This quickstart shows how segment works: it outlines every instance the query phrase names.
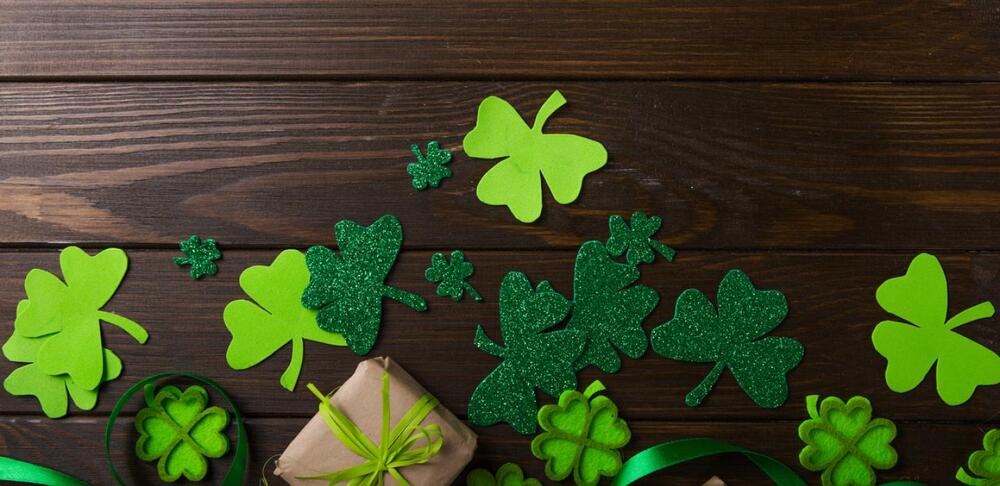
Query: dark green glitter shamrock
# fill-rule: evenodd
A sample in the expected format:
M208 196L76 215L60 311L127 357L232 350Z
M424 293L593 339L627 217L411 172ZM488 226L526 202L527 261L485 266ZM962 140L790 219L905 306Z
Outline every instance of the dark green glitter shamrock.
M212 276L216 274L218 270L217 266L214 262L222 256L216 245L216 241L210 238L202 240L196 235L191 235L188 239L180 242L180 249L187 257L174 257L174 263L179 266L190 265L190 275L192 279L199 279L207 275Z
M960 468L956 474L956 479L962 483L971 486L995 486L1000 485L1000 429L992 429L983 437L983 449L975 452L968 458L968 473L964 468Z
M457 302L461 300L464 292L468 292L476 301L481 301L483 297L469 284L464 281L474 273L474 267L470 262L466 261L463 252L455 249L451 254L450 262L442 253L436 253L432 255L431 266L425 270L425 278L430 282L435 283L440 282L436 290L437 295L450 297Z
M408 164L406 172L411 175L413 187L419 190L425 190L429 186L437 188L441 180L452 176L452 171L446 165L450 163L453 155L446 149L440 149L438 141L432 141L427 144L427 156L422 154L417 144L411 145L411 149L418 162Z
M613 256L618 257L627 251L626 258L629 264L634 265L641 263L652 263L655 258L654 250L662 255L668 261L673 261L675 250L652 238L660 229L662 222L661 218L654 216L648 217L638 210L632 214L630 225L620 215L612 215L609 219L609 225L610 235L606 245L608 252Z
M316 321L321 328L342 335L353 352L360 355L367 354L374 345L381 323L382 297L390 297L418 311L427 310L426 302L420 296L383 284L396 260L403 239L402 226L393 215L385 215L366 228L346 219L335 224L336 239L340 250L339 254L325 246L313 246L306 252L306 263L311 277L302 297L302 303L306 308L319 310Z

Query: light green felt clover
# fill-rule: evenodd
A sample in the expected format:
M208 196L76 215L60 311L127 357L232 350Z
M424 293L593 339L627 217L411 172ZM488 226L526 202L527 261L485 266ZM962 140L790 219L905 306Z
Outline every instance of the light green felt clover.
M485 469L478 468L471 471L466 478L466 482L467 486L542 486L540 482L536 479L524 477L524 473L518 465L513 463L504 463L497 471L495 476Z
M436 289L437 296L450 296L456 302L460 301L464 293L468 292L476 301L482 301L482 298L472 285L464 281L474 273L474 268L472 264L465 260L464 253L459 250L453 250L449 259L441 253L432 254L431 266L425 270L425 278L430 282L439 284Z
M968 458L968 473L964 468L960 468L956 474L956 479L962 483L971 486L995 486L1000 485L1000 429L992 429L983 436L983 450L976 451Z
M135 427L140 434L135 447L137 457L146 462L157 461L157 471L161 480L172 483L182 476L191 481L201 481L207 473L208 465L206 458L219 458L227 453L229 446L229 439L223 432L229 421L228 413L222 408L215 406L208 407L208 395L204 388L194 385L182 391L174 386L165 386L153 395L153 384L146 387L145 399L147 406L136 414Z
M817 410L818 395L809 395L807 399L807 410L810 418L799 425L798 434L807 446L800 451L800 463L809 471L822 471L821 480L823 486L872 486L876 484L875 469L885 470L894 467L897 461L897 454L891 443L896 436L896 428L893 422L883 418L872 419L872 405L865 397L855 396L846 403L836 397L826 397Z
M446 149L441 149L437 141L432 141L427 144L427 155L422 154L417 144L411 145L411 149L418 162L408 164L406 170L408 174L412 176L412 184L415 189L424 190L429 186L435 188L439 186L441 180L452 176L452 170L445 165L450 163L453 155Z
M912 260L905 275L887 280L876 290L876 300L882 308L907 322L887 320L880 322L873 331L872 341L876 350L887 359L886 382L891 390L901 393L912 390L921 383L936 362L936 386L939 396L948 405L959 405L969 400L978 386L1000 384L1000 355L955 331L958 327L973 321L993 316L995 311L991 302L982 302L947 319L948 303L948 292L946 276L937 258L923 252Z
M676 251L652 237L659 231L662 224L661 218L654 216L648 217L640 211L635 211L631 217L631 225L618 215L612 215L609 219L609 226L610 234L607 243L607 251L613 256L618 257L626 253L626 259L629 264L634 266L640 263L652 263L655 258L654 250L659 253L668 261L673 261Z
M337 346L347 346L344 338L339 334L319 328L316 321L317 311L302 306L301 296L309 281L310 275L306 265L305 254L296 250L285 250L278 255L270 266L251 266L240 274L240 286L253 300L238 300L230 302L225 308L223 316L226 326L233 337L226 354L228 365L237 370L249 368L263 361L288 343L292 343L291 360L279 380L281 386L290 391L294 389L302 367L305 340Z
M603 476L610 477L617 475L623 465L619 450L631 440L631 432L625 421L618 417L618 407L606 396L593 396L605 389L601 381L595 381L582 393L575 390L566 390L560 395L558 405L546 405L539 410L538 421L544 431L533 440L531 446L533 454L536 458L546 461L545 473L548 478L555 481L560 481L572 475L577 486L595 486Z
M190 265L190 275L192 279L199 279L205 276L213 276L219 271L215 261L223 257L216 245L216 240L210 238L202 240L196 235L192 235L186 240L180 242L180 249L187 256L183 257L174 257L174 262L179 266Z
M464 151L471 157L486 159L504 158L483 176L477 187L477 196L481 202L491 205L506 205L518 221L529 223L538 219L542 209L541 181L543 176L555 200L560 204L568 204L575 201L581 191L584 177L604 166L607 160L607 151L601 143L580 136L568 134L543 134L542 129L549 117L567 101L559 91L555 91L539 109L533 126L529 127L511 105L499 97L491 96L480 102L476 127L466 135L463 141Z

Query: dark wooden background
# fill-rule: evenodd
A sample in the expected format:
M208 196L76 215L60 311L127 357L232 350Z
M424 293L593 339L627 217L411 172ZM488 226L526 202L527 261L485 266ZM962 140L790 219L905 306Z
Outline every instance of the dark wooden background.
M644 282L660 291L661 301L646 328L670 319L677 293L692 286L712 293L727 268L742 267L760 287L781 289L790 300L791 314L776 334L796 337L807 347L804 362L789 375L791 396L784 408L757 409L728 373L700 408L687 408L682 398L709 371L707 366L667 361L651 353L612 376L586 371L580 381L602 378L635 433L626 455L663 440L714 436L773 455L798 469L811 484L819 477L796 466L805 394L867 395L880 415L897 421L899 465L879 477L947 484L987 430L1000 424L1000 387L984 388L962 407L946 407L936 396L931 379L904 396L886 389L883 360L870 345L870 331L885 316L874 300L874 289L923 249L940 255L950 279L954 311L1000 295L1000 5L991 0L942 1L484 1L0 0L0 330L9 335L26 272L35 267L58 270L58 249L73 243L92 250L116 245L129 251L131 271L107 308L137 320L151 332L147 346L136 345L112 327L104 338L126 363L124 377L104 387L96 411L46 420L34 399L0 394L0 453L48 465L104 485L111 481L100 455L107 412L118 395L141 376L179 368L212 376L228 389L248 417L254 483L265 459L281 451L316 409L303 383L329 388L348 377L361 358L344 349L307 344L304 371L295 394L277 385L289 355L287 348L251 371L232 371L223 359L229 336L220 317L226 303L243 295L236 280L246 266L269 263L280 249L333 243L332 224L343 218L367 224L384 213L396 214L405 226L405 247L390 282L428 297L432 310L422 315L389 301L381 336L371 356L391 355L461 417L476 384L497 362L471 345L476 323L497 333L497 288L504 273L519 268L569 294L574 250L585 240L607 238L607 216L641 210L664 217L663 240L680 251L675 262L642 266ZM559 207L547 196L543 217L533 225L518 224L504 208L478 203L474 185L491 164L464 156L460 147L482 97L500 94L529 117L556 87L570 100L547 126L601 140L611 154L607 168L587 178L580 201ZM422 276L431 252L463 248L478 270L471 281L487 299L480 304L438 298ZM405 172L410 144L438 140L455 153L453 177L436 190L414 191ZM492 468L513 460L540 478L543 464L530 456L529 441L502 425L482 429L475 465ZM742 457L720 457L686 465L649 483L693 485L716 473L734 485L768 484ZM171 262L178 241L193 233L218 238L225 253L218 276L194 282ZM127 418L116 430L115 462L134 478L154 478L154 467L138 462L131 451L135 434ZM964 333L1000 350L1000 327L994 319L962 328ZM2 360L2 376L15 367ZM225 464L212 464L215 479Z

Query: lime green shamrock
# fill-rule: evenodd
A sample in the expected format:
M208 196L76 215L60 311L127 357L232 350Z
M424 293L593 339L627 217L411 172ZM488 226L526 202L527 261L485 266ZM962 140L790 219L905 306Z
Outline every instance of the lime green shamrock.
M968 459L969 473L961 467L956 474L956 479L962 483L971 486L995 486L1000 485L1000 429L993 429L986 433L983 439L983 450L974 452Z
M897 454L891 444L896 435L896 428L892 421L882 418L872 419L872 405L866 398L858 396L851 398L846 404L838 397L826 397L817 411L818 395L809 395L807 399L807 410L810 418L799 425L799 436L806 444L799 456L801 465L811 471L822 471L821 480L823 486L872 486L876 484L876 476L872 468L886 470L896 465Z
M495 476L488 471L480 468L475 469L468 474L466 481L467 486L542 486L540 482L536 479L530 478L524 478L524 474L520 467L516 464L510 463L504 463L497 471Z
M568 204L574 201L581 191L584 177L604 166L607 160L607 150L598 142L572 134L543 134L542 129L549 117L567 101L559 91L555 91L539 109L533 126L529 127L511 105L499 97L491 96L480 102L476 127L466 135L463 141L465 153L471 157L486 159L505 158L484 175L477 187L477 196L481 202L491 205L506 205L518 221L529 223L538 219L542 209L541 181L543 176L555 200L560 204Z
M229 303L224 310L223 316L226 326L233 337L226 354L227 362L232 368L240 370L256 365L290 342L292 343L291 361L279 380L281 387L293 391L302 367L305 340L337 346L347 346L344 338L339 334L327 331L317 326L316 318L318 311L304 307L301 302L301 296L310 278L304 253L296 250L285 250L279 254L270 266L253 266L244 270L240 277L240 286L253 300L236 300Z
M203 387L192 385L182 392L176 386L164 386L153 396L154 385L147 385L145 396L147 407L139 411L135 419L135 427L140 435L135 447L136 453L141 460L149 462L157 460L157 471L161 481L174 482L182 476L191 481L200 481L205 477L208 467L206 458L219 458L227 453L230 439L223 433L229 422L228 412L217 406L207 407L208 395Z
M1000 384L1000 356L976 342L957 333L955 329L967 323L992 316L995 311L991 302L982 302L947 319L948 293L946 276L937 258L923 252L912 260L905 275L887 280L876 290L876 300L883 309L907 322L887 320L879 323L873 331L872 341L876 350L887 359L885 378L890 390L901 393L910 391L920 384L936 362L936 385L938 394L946 404L954 406L968 401L978 386Z
M668 261L673 261L676 251L652 237L660 230L662 219L656 216L648 217L638 210L632 214L631 225L618 215L612 215L609 219L609 225L610 235L606 245L608 252L613 256L618 257L625 253L627 262L634 266L640 263L652 263L655 258L654 250L659 253Z
M411 149L418 162L408 164L406 172L411 175L413 187L419 190L424 190L429 186L434 188L438 187L441 180L452 176L452 170L445 166L451 162L452 154L446 149L441 149L437 141L432 141L427 144L427 156L422 154L417 144L411 145Z
M472 285L464 281L474 273L474 268L472 264L465 260L464 253L459 250L454 250L451 254L450 260L440 252L432 255L431 267L427 268L425 272L425 278L432 283L439 282L435 293L440 296L449 296L456 302L460 301L464 293L468 292L476 301L482 301L482 297Z
M207 275L210 276L216 275L218 268L215 261L221 258L222 254L217 248L215 240L210 238L201 241L197 235L191 235L187 240L180 242L180 249L187 257L174 257L174 263L179 266L190 265L190 275L192 279L199 279Z
M560 481L572 475L578 486L595 486L603 476L610 477L617 475L623 465L619 450L631 440L631 432L625 421L618 417L618 407L606 396L593 396L605 389L601 381L595 381L582 393L575 390L566 390L560 395L558 405L546 405L538 412L538 421L544 431L533 440L531 446L533 454L536 458L546 461L545 473L548 478L555 481Z

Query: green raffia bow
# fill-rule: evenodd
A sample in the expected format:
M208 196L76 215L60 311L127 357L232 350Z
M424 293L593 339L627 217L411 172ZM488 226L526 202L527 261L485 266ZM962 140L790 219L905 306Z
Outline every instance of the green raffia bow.
M443 444L440 426L436 424L421 426L421 422L440 402L430 394L424 394L406 413L390 432L390 407L389 374L384 371L382 381L382 424L380 442L377 446L347 417L329 402L329 395L324 395L311 383L306 386L320 401L319 412L336 437L349 449L367 461L361 464L321 476L296 478L308 480L326 480L330 486L345 482L350 486L383 486L386 472L402 486L411 486L398 470L409 466L426 463L439 452ZM424 446L413 448L420 441L424 441Z

